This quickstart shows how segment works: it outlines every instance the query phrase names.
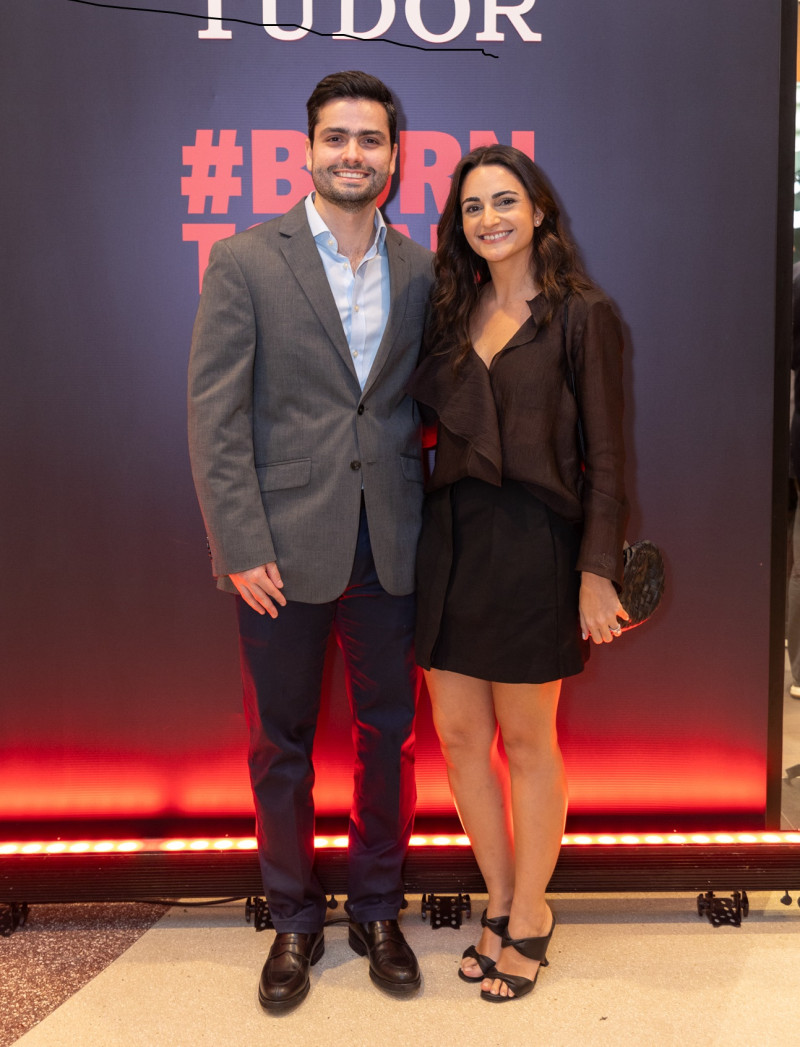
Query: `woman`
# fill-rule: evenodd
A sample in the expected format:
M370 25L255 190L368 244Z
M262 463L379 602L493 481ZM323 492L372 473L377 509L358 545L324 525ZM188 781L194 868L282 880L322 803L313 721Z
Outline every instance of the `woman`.
M581 273L550 188L531 160L507 145L472 150L458 165L439 225L432 318L426 338L426 354L408 389L439 420L435 465L428 486L418 558L417 659L424 669L455 802L489 892L479 942L465 951L458 975L481 986L481 997L495 1003L520 998L532 990L556 923L544 895L557 859L566 815L566 782L555 726L561 678L581 672L590 644L613 642L627 616L618 599L626 509L623 481L621 335L619 322L607 299ZM586 459L582 462L578 404ZM507 762L499 754L501 736Z

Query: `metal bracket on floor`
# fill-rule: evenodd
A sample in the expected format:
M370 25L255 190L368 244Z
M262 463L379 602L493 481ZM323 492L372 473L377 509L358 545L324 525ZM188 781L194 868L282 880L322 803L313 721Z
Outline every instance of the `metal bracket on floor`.
M29 912L29 907L27 903L12 903L9 905L0 905L0 936L5 937L10 937L18 927L22 926L26 923Z
M271 918L267 900L263 897L248 897L245 906L245 916L246 922L250 923L252 918L254 925L254 929L258 932L274 928L274 924ZM339 903L332 893L327 903L327 908L332 910L338 908Z
M248 897L245 906L245 919L249 923L253 920L255 931L258 932L274 928L266 898L260 897Z
M469 894L459 894L455 896L436 895L432 894L422 894L421 907L421 914L424 921L430 912L431 929L437 929L441 927L460 928L462 923L462 914L466 912L467 918L471 918L471 902Z
M712 926L717 927L722 925L741 926L742 919L749 916L749 902L747 892L743 891L734 891L732 897L716 897L712 891L698 895L697 902L698 915L707 917Z

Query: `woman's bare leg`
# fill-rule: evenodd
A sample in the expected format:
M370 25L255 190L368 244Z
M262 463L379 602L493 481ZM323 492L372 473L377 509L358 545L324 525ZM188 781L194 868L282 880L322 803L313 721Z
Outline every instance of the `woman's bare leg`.
M469 838L488 891L487 916L492 917L508 915L514 891L514 860L510 816L511 810L507 773L498 751L498 727L493 704L492 686L489 682L433 668L425 674L433 709L434 721L441 745L456 806L464 829ZM500 939L485 927L476 946L478 952L496 960L500 954ZM467 958L462 961L462 970L470 977L479 977L481 972L474 960Z
M511 938L547 936L552 926L552 916L545 898L545 892L557 860L565 823L567 800L566 777L556 733L556 716L561 681L540 685L514 685L493 683L492 688L494 709L500 726L509 766L515 854L514 894L511 906L508 933ZM497 966L498 971L533 979L539 963L522 956L511 947L502 950ZM483 979L482 989L499 995L514 995L500 980Z

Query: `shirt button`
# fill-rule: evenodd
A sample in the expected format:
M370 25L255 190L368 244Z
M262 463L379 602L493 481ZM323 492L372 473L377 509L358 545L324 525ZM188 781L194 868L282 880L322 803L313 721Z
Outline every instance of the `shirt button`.
M353 351L352 355L354 359L357 359L358 355L358 353L357 351Z
M357 414L359 415L363 415L365 408L363 404L360 404L357 409Z
M359 311L359 306L357 305L355 305L354 309L357 314Z
M351 470L356 471L360 470L361 466L361 462L357 460L353 460L355 461L351 461L350 466Z

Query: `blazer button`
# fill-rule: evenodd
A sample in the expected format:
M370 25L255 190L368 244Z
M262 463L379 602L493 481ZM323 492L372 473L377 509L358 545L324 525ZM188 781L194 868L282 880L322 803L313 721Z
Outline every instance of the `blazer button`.
M361 467L361 462L357 460L353 460L355 461L351 461L350 466L351 470L358 471Z
M359 415L363 415L365 409L363 404L360 404L357 409L357 414Z

